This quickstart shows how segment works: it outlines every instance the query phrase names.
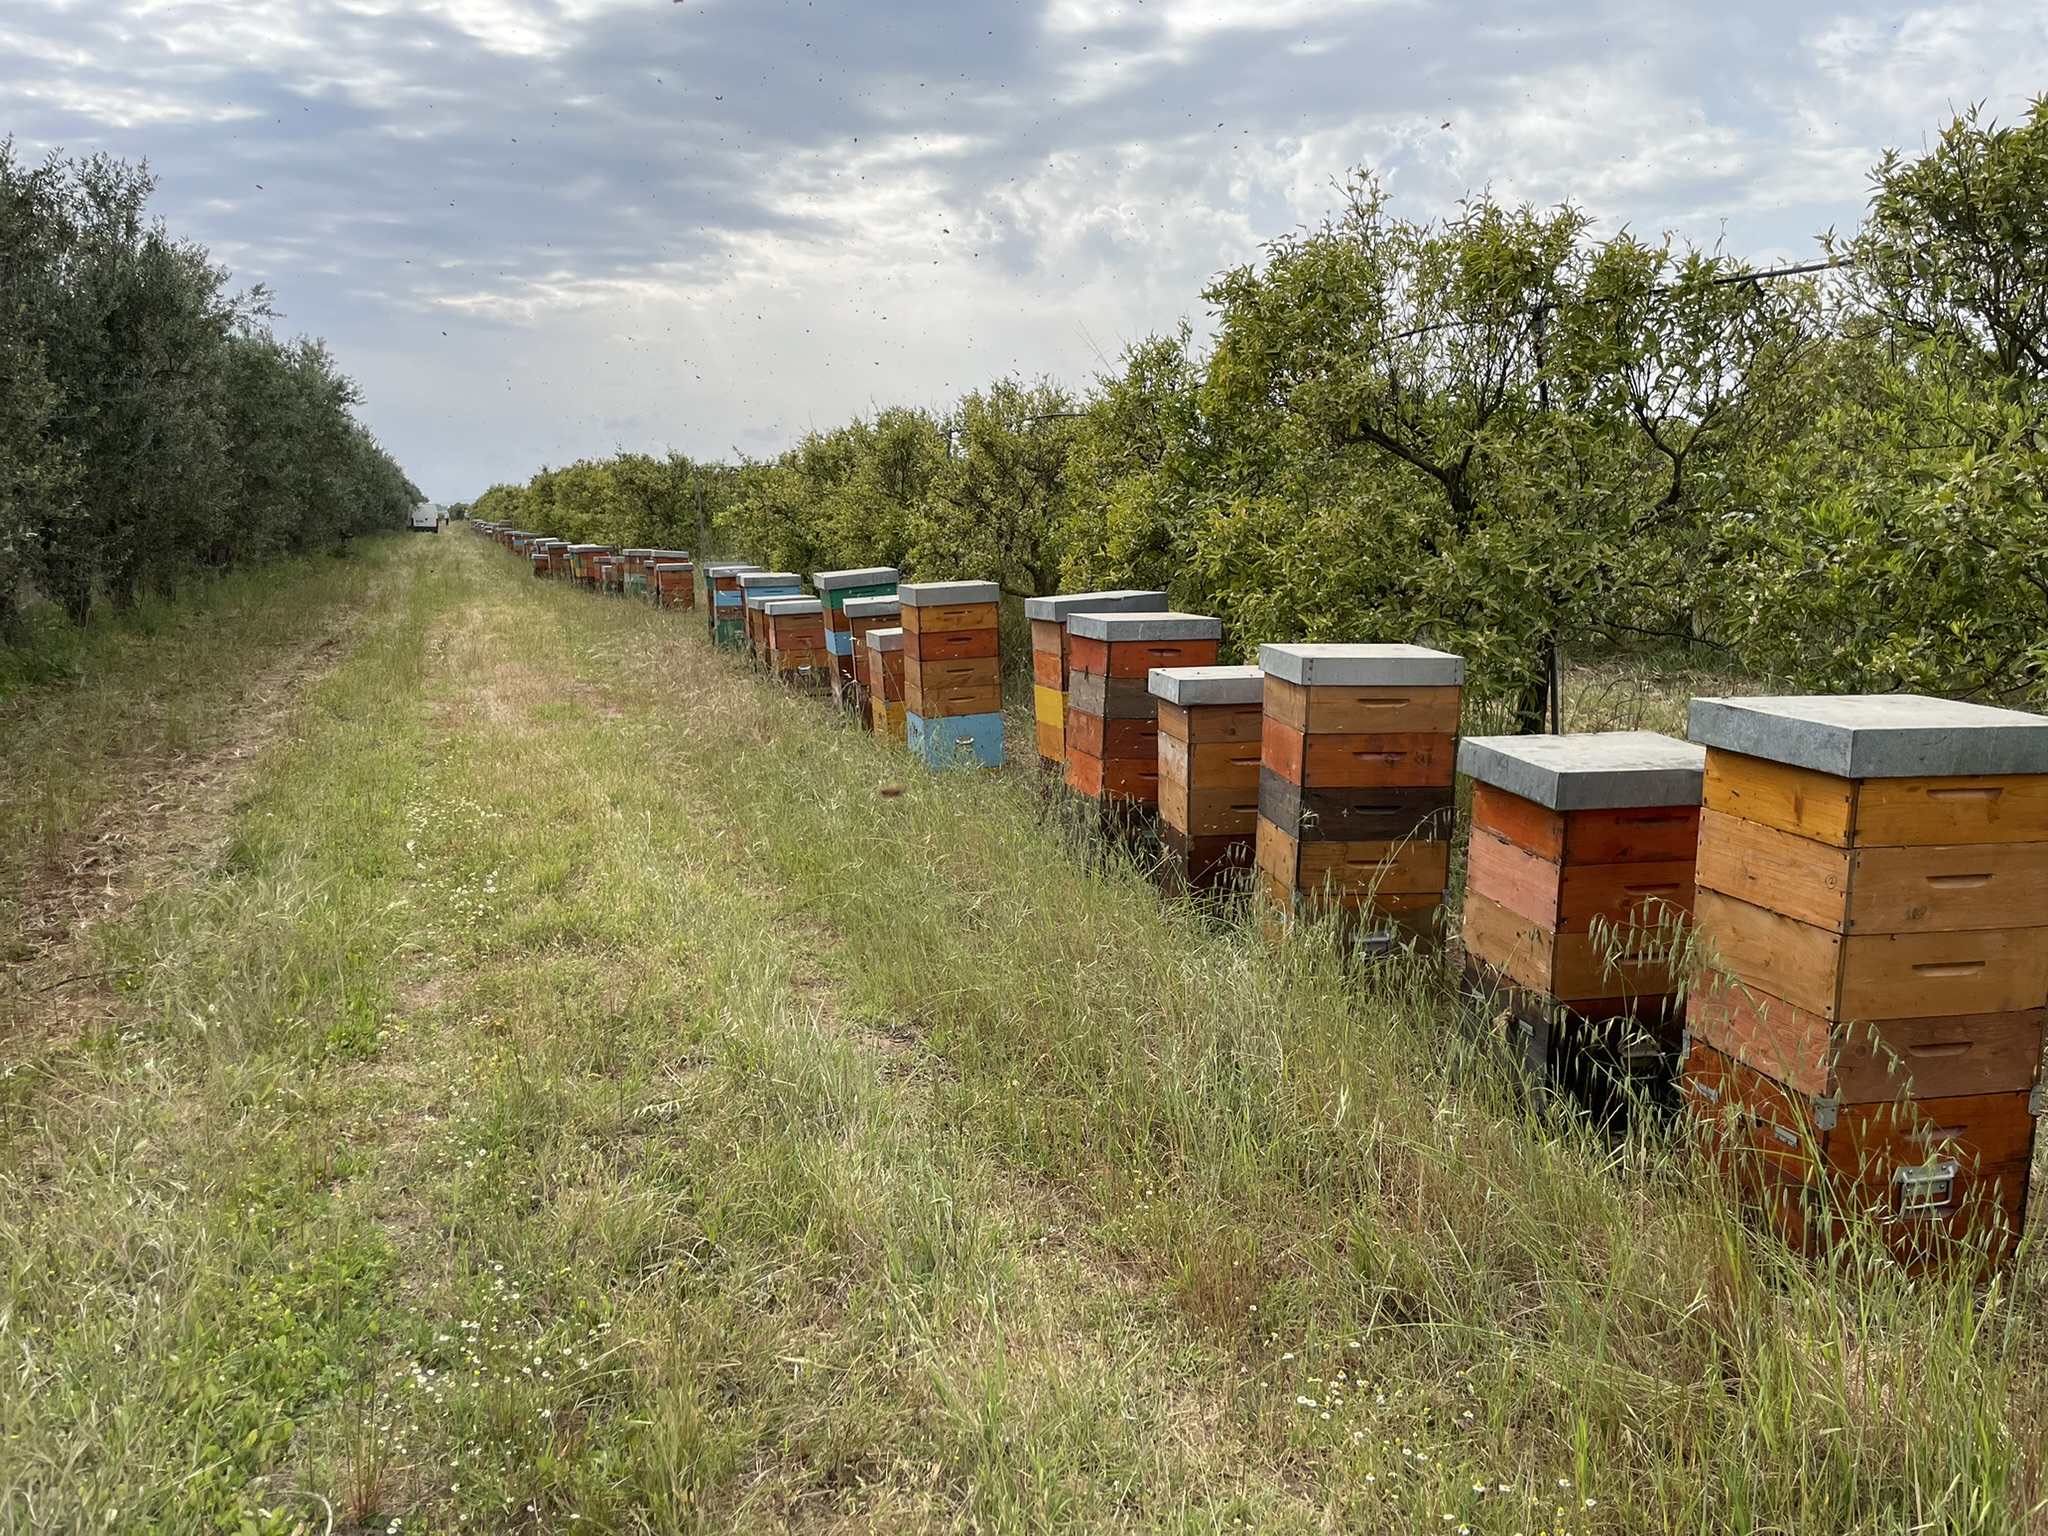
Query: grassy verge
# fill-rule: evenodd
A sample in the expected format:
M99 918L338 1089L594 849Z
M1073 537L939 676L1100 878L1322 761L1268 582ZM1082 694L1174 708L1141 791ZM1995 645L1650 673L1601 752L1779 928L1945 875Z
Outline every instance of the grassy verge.
M480 539L401 544L364 589L351 652L247 769L228 836L199 880L168 886L98 936L105 964L132 979L118 1018L17 1101L0 1146L0 1322L14 1379L0 1401L0 1527L88 1529L420 1530L1961 1531L2023 1530L2039 1493L2042 1273L2034 1255L1990 1291L1795 1266L1745 1232L1709 1181L1654 1138L1616 1148L1533 1120L1459 1041L1444 984L1424 966L1355 971L1323 946L1269 947L1229 914L1164 907L1135 870L1075 856L1017 777L935 777L709 652L690 621L533 582Z

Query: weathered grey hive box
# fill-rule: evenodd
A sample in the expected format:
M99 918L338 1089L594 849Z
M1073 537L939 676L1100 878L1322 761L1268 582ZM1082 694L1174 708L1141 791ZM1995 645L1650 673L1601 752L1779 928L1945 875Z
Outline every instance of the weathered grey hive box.
M905 607L942 607L998 602L999 590L997 583L990 581L950 581L906 584L899 587L898 598Z
M851 587L878 585L898 581L900 572L894 567L873 567L813 573L812 584L819 593Z
M1041 596L1027 599L1024 606L1027 619L1040 622L1063 622L1078 612L1163 612L1169 608L1166 592L1129 589L1111 591Z
M1069 634L1077 638L1099 640L1110 644L1160 641L1219 640L1222 633L1222 621L1216 617L1168 611L1127 613L1106 613L1090 611L1073 613L1066 622Z
M1459 744L1457 768L1464 775L1555 811L1698 805L1701 799L1705 764L1705 747L1648 731L1619 731L1569 735L1466 737Z
M1413 644L1271 643L1260 646L1260 666L1267 675L1304 687L1418 687L1463 686L1464 658Z
M1225 705L1255 705L1261 703L1263 694L1263 671L1256 665L1231 666L1215 665L1150 669L1148 676L1148 687L1151 694L1166 702L1188 708Z
M870 649L877 651L901 651L904 647L904 630L897 627L870 629L863 638Z
M846 599L843 605L843 612L851 619L880 616L894 616L900 612L901 604L897 597L864 597Z
M1979 776L2048 773L2048 716L1918 695L1868 695L1693 699L1690 710L1688 737L1706 746L1852 779Z

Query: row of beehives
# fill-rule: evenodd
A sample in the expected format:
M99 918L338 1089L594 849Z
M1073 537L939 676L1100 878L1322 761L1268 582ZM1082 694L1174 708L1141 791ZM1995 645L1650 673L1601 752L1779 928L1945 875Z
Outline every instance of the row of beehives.
M472 525L528 561L535 577L564 579L591 590L622 594L646 600L659 607L691 608L695 602L693 566L689 551L619 548L607 545L569 542L494 523L473 520Z
M1457 774L1472 784L1459 947L1476 1014L1505 1031L1532 1069L1596 1105L1669 1084L1790 1240L1816 1248L1860 1210L1901 1253L1919 1254L1933 1234L2010 1235L2022 1227L2034 1140L2048 975L2048 720L2025 713L1909 696L1694 700L1688 743L1646 732L1459 739L1464 665L1458 657L1409 645L1266 645L1257 666L1219 666L1220 621L1168 611L1163 592L1112 592L1029 599L1038 757L1075 794L1128 823L1156 814L1160 840L1181 882L1197 888L1252 882L1280 921L1322 911L1362 934L1433 939L1451 882ZM788 680L828 685L879 731L909 739L934 766L1003 760L995 588L965 582L896 586L894 571L820 572L807 599L797 575L712 566L706 576L734 615L728 635Z

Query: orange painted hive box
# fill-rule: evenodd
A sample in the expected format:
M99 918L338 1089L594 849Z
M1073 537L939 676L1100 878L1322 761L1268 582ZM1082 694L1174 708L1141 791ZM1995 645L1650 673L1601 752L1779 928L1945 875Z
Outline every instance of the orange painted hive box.
M1493 1020L1503 1017L1526 1067L1604 1108L1629 1084L1667 1092L1679 1045L1674 976L1694 900L1694 857L1705 754L1703 748L1656 733L1629 732L1470 738L1460 742L1458 764L1474 784L1462 932L1468 988Z
M1075 614L1085 612L1164 612L1170 607L1165 591L1117 590L1044 596L1027 599L1023 608L1031 629L1034 712L1038 753L1043 767L1049 770L1065 763L1065 727L1070 675L1070 637L1066 622Z
M1363 926L1419 932L1433 928L1448 879L1455 757L1462 700L1463 658L1412 644L1265 644L1259 653L1264 679L1257 860L1261 887L1280 914L1333 906Z
M905 736L903 692L904 630L899 627L880 626L868 629L862 636L862 659L865 670L862 703L866 725L876 734L903 740Z
M2048 717L1911 695L1694 700L1689 735L1707 748L1694 921L1722 974L1689 997L1685 1101L1696 1126L1728 1158L1789 1239L1811 1249L1866 1218L1899 1257L1923 1262L1947 1235L1970 1238L1975 1252L2003 1252L2024 1224L2048 978Z
M865 696L868 688L864 636L872 630L883 628L901 629L901 603L893 594L845 598L836 614L846 627L843 634L850 651L848 659L850 670L836 673L834 681L835 702L862 712L865 719ZM827 619L829 625L835 614L828 604ZM828 644L835 632L828 629ZM900 661L901 653L899 649L895 654ZM898 696L900 701L900 675Z
M1245 876L1253 866L1258 820L1258 788L1261 763L1263 674L1258 666L1198 666L1153 669L1147 684L1157 703L1157 774L1160 841L1181 880L1192 889L1212 888Z
M822 686L831 670L822 602L814 597L785 597L762 599L760 613L765 644L764 653L771 672L789 682Z
M1065 783L1083 798L1125 805L1156 806L1159 796L1158 700L1149 689L1148 674L1156 668L1211 666L1217 662L1222 630L1221 620L1211 616L1167 612L1075 613L1068 620L1070 674L1065 726Z

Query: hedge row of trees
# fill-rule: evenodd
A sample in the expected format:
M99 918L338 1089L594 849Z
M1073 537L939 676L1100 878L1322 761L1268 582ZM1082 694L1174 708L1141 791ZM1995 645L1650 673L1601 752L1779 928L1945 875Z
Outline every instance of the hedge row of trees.
M1817 689L1905 688L2004 698L2048 698L2048 436L2048 103L2011 128L1965 112L1920 159L1889 157L1875 170L1869 218L1812 270L1764 275L1724 253L1595 232L1581 210L1514 207L1477 195L1438 220L1397 217L1375 178L1358 175L1341 214L1219 277L1204 293L1217 325L1201 347L1185 331L1143 342L1080 399L1048 384L999 383L942 413L900 408L808 437L780 458L711 472L717 548L795 570L890 562L918 575L996 578L1013 594L1109 585L1164 585L1180 606L1225 615L1240 646L1278 638L1427 640L1470 657L1476 683L1541 729L1556 649L1670 639L1722 648L1748 665ZM694 544L694 466L623 458L493 490L477 510L565 536ZM622 487L660 484L643 505Z
M176 238L144 211L155 184L146 171L105 156L23 162L10 141L0 143L0 634L13 629L30 594L39 592L81 622L97 599L122 605L145 593L168 591L186 577L318 548L372 529L401 526L420 493L351 413L358 394L317 340L280 341L269 329L269 298L261 288L237 294L202 246Z

